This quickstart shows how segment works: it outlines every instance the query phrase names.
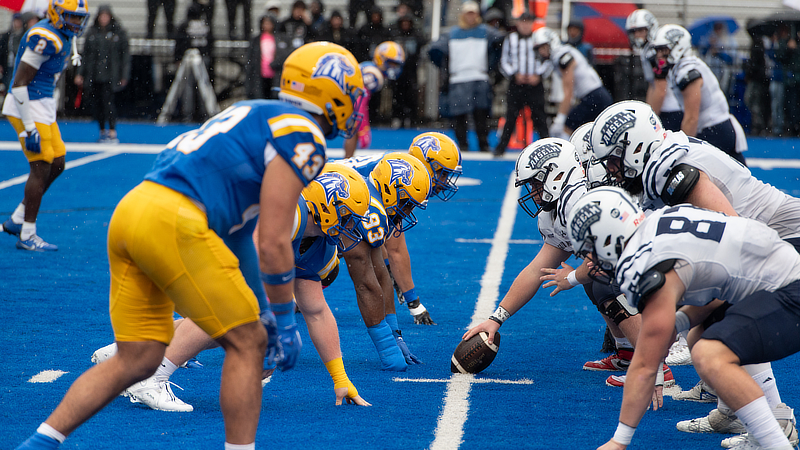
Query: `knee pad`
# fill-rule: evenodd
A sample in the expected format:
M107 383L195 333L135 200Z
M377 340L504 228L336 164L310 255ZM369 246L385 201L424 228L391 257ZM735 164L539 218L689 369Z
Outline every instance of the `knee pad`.
M639 313L637 309L629 305L624 295L620 294L619 296L598 305L598 310L603 314L610 318L618 327L623 321Z

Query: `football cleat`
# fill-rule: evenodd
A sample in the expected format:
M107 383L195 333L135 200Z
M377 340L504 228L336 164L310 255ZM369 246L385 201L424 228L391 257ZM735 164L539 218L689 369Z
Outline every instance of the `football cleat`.
M796 447L800 441L796 427L793 410L783 403L779 403L773 411L773 412L782 430L792 446ZM748 441L748 432L740 435L724 439L721 443L722 448L734 448L739 449L748 447L736 447L743 445L744 442Z
M91 357L91 363L98 364L105 361L109 359L116 354L118 349L116 342L115 342L96 350Z
M168 380L158 381L155 376L151 377L135 384L126 390L132 403L142 403L155 410L174 412L189 412L193 411L193 407L175 396L170 385L174 385L180 389L183 389Z
M58 246L45 242L42 238L37 235L32 235L29 239L25 240L21 239L17 241L16 246L18 249L25 250L41 252L54 251L58 251Z
M603 359L594 361L586 362L583 366L583 370L600 371L625 371L630 364L633 354L633 350L618 350L617 352Z
M717 396L714 390L701 379L692 389L678 393L673 396L673 400L691 401L703 403L717 403Z
M22 228L22 224L18 224L14 223L10 218L4 222L0 227L2 227L2 231L14 236L19 236Z
M685 340L679 338L670 348L669 353L664 362L669 365L688 365L692 364L691 352L686 343Z
M728 415L721 412L717 409L713 409L708 416L679 422L677 423L676 428L680 431L690 433L720 433L724 434L741 433L745 432L746 430L743 424L734 414Z
M193 357L178 367L182 368L186 368L199 369L204 368L203 364L195 357Z
M606 385L614 387L624 387L626 375L610 375L606 380ZM669 367L665 363L664 368L664 387L666 388L674 386L675 382L674 377Z

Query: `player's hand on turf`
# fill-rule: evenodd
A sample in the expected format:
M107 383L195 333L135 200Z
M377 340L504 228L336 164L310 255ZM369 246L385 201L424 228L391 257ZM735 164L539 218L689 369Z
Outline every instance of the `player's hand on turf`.
M405 360L408 365L417 364L422 364L422 361L413 354L408 347L406 343L400 334L398 329L398 332L392 332L398 346L403 354Z
M268 335L268 343L265 358L264 370L274 371L278 364L284 357L283 351L278 332L277 327L276 319L273 312L268 310L260 314L260 319L266 330Z
M286 371L292 369L295 365L299 357L302 346L302 341L299 332L297 324L290 325L291 326L278 330L283 351L284 356L282 360L278 365L279 370Z
M344 401L348 404L354 404L360 406L373 406L365 400L355 391L354 395L350 391L349 387L341 387L335 389L336 401L335 405L342 405Z
M20 138L24 138L25 147L28 152L39 153L41 152L40 140L40 136L37 129L34 129L20 133Z
M598 447L598 450L625 450L628 446L621 444L617 442L612 439L609 440L609 441L600 447Z
M654 412L663 406L663 389L664 389L663 385L657 385L653 391L652 402L652 408Z
M406 302L410 312L414 319L414 323L418 325L436 325L426 308L421 303L417 295L417 298Z
M437 325L432 319L430 316L429 312L427 310L417 315L412 316L414 317L414 323L418 325Z
M493 338L495 334L500 328L500 324L492 320L488 319L487 320L469 330L462 336L462 340L467 340L484 330L488 336L488 343L491 344L493 343Z
M549 268L542 268L541 271L547 274L540 277L540 281L548 281L542 286L546 288L555 286L555 289L550 294L551 297L555 296L559 292L568 290L573 287L567 279L567 275L575 269L564 262L562 262L561 267L557 269Z

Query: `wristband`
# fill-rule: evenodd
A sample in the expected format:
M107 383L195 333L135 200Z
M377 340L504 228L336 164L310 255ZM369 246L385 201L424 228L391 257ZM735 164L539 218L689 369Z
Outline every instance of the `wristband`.
M409 307L409 310L412 315L415 316L419 315L427 311L425 307L420 303L418 306L414 307Z
M636 430L636 427L631 427L619 422L617 428L613 437L614 441L626 446L629 445Z
M664 384L664 365L663 363L659 365L659 369L657 373L655 384L655 386L663 386Z
M342 357L340 357L325 363L325 366L329 373L334 383L334 390L343 387L348 387L348 397L352 398L358 396L358 391L349 379L344 368Z
M690 320L687 314L682 311L677 311L675 314L675 328L678 334L686 331L690 329L691 325Z
M415 300L419 298L418 297L416 293L414 288L412 288L407 291L403 292L403 296L406 302L410 302Z
M30 104L28 88L27 86L19 86L11 88L11 93L16 100L21 119L27 132L35 129L35 121L30 117L29 104Z
M504 321L510 317L510 313L502 306L498 306L497 310L488 318L502 325Z
M572 270L567 276L566 279L572 287L579 286L577 285L581 284L577 279L576 274L576 270Z
M262 281L266 284L271 285L281 285L286 284L294 280L295 276L295 267L283 273L275 274L268 274L261 272L260 276Z

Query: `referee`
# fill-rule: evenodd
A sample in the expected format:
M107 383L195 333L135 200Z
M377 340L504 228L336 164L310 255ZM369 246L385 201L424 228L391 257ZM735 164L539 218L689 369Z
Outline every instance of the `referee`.
M507 106L506 119L501 139L494 151L494 156L503 156L516 126L518 114L526 105L530 106L534 127L542 138L549 136L544 109L545 99L541 76L546 70L543 63L537 59L534 49L532 35L532 29L534 18L529 12L523 12L516 21L516 31L509 34L505 39L503 44L500 69L504 76L510 79L506 102Z

